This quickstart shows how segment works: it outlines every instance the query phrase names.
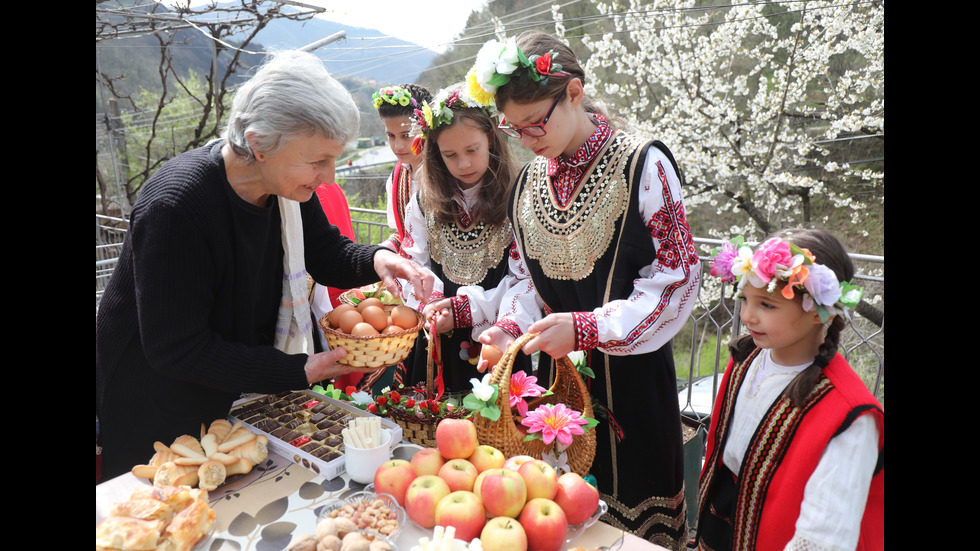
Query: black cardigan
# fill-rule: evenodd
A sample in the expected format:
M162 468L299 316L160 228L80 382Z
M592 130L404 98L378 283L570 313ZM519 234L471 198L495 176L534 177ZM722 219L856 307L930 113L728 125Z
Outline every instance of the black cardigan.
M154 440L168 444L185 432L199 437L200 425L227 415L231 404L242 392L273 392L306 388L305 355L288 355L272 347L283 276L280 215L275 195L264 208L251 205L237 195L226 180L220 142L182 154L167 163L146 182L135 205L122 253L101 301L96 326L97 415L102 427L103 471L110 478L152 457ZM316 281L343 289L378 281L372 262L377 247L354 244L329 223L315 196L301 205L307 268Z

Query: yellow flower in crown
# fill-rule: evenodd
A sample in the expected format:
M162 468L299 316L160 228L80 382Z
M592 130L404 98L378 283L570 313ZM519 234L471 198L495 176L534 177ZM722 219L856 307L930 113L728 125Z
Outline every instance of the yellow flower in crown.
M488 92L480 85L475 68L471 69L467 75L466 82L467 87L466 90L468 94L474 101L482 106L489 106L494 103L495 93Z
M425 123L425 128L429 129L433 128L433 114L428 102L423 102L421 111L424 123Z

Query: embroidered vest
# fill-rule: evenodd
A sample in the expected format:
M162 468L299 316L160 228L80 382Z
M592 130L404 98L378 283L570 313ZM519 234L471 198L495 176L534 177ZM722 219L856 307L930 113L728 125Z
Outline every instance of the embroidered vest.
M732 549L782 549L792 537L803 499L805 486L822 456L813 450L823 450L831 437L848 427L857 415L866 413L874 415L878 424L880 459L873 478L862 523L858 549L883 549L883 411L839 353L823 371L823 375L800 407L792 405L788 399L780 397L763 417L748 447L739 473L735 512L730 520L733 528ZM753 359L758 353L758 349L743 362L736 364L731 363L720 388L707 443L706 457L699 490L700 515L708 515L708 500L715 477L720 467L736 398Z

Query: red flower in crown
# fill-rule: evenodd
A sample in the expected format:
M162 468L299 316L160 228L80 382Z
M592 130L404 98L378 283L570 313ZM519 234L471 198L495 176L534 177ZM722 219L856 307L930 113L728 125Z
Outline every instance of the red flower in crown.
M352 385L350 385L345 388L345 394L349 397L350 397L355 393L357 392L357 388Z
M538 57L535 62L536 68L539 73L546 76L550 74L551 68L551 52L545 54Z

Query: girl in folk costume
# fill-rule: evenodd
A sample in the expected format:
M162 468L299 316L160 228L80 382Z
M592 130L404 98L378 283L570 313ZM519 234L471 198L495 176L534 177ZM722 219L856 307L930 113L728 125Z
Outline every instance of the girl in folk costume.
M862 291L849 283L855 269L839 240L821 230L791 230L767 240L754 251L741 243L741 238L721 246L711 265L711 274L737 283L741 297L740 320L749 333L731 343L732 358L724 375L712 413L699 494L700 514L697 541L699 549L813 550L818 549L883 549L883 409L838 351L840 333L846 324L845 312L857 304Z
M414 113L424 103L431 99L431 93L424 87L413 84L404 84L400 86L390 86L382 88L373 94L372 100L385 127L388 143L397 160L393 171L386 182L387 206L387 224L395 232L382 245L399 253L404 232L404 221L405 209L411 197L417 189L417 175L422 156L413 149L413 140L411 130Z
M405 211L410 198L417 191L419 169L422 159L411 132L415 110L431 99L431 93L424 87L414 84L404 84L399 86L389 86L382 88L373 94L372 100L385 127L389 147L398 159L392 173L386 182L387 208L387 224L395 232L379 245L382 245L400 254L405 231ZM402 362L363 376L358 384L359 389L374 394L380 393L381 389L392 384L406 383L405 376L412 371L412 357Z
M435 317L442 365L441 390L460 392L471 390L470 379L477 377L476 363L479 349L476 338L496 321L501 302L520 304L524 317L515 321L526 328L541 315L529 279L518 280L511 271L516 262L513 249L514 235L507 214L507 203L516 170L505 137L498 130L495 109L478 104L457 85L443 90L429 103L423 105L416 116L417 130L425 143L419 190L408 205L402 254L434 272L437 281L431 300L422 310L428 320ZM416 349L412 382L426 381L425 347L421 340ZM419 303L406 281L403 294L406 303L413 306ZM530 371L530 359L519 367Z
M605 521L671 549L680 549L687 540L683 479L682 433L670 341L688 317L696 301L700 278L699 261L684 211L679 171L670 152L662 143L616 129L584 93L585 74L567 45L546 34L534 33L503 43L492 41L482 48L467 79L474 95L493 97L504 118L500 128L539 156L520 171L511 199L509 212L520 253L548 315L528 328L537 335L524 346L525 354L540 350L556 358L577 350L585 351L596 377L589 382L594 402L609 413L607 421L596 426L597 451L592 470L603 498L611 506ZM506 346L512 339L502 331L490 330L480 340Z

